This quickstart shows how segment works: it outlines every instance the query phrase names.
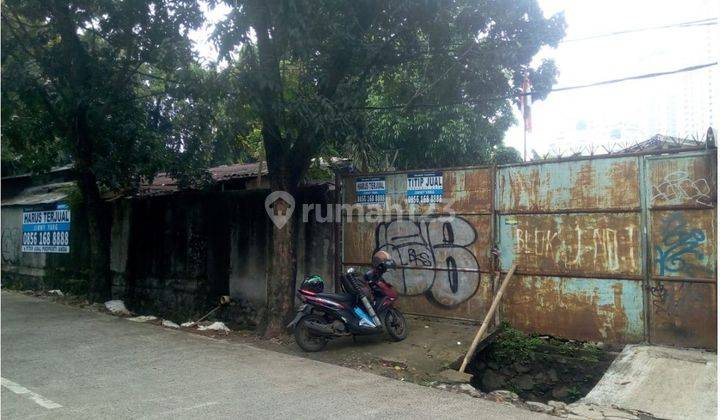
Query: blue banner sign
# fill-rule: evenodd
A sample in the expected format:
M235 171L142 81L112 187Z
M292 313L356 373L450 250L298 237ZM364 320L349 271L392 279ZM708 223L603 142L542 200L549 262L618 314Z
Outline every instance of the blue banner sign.
M385 177L362 177L356 179L355 190L358 204L385 204L386 184Z
M22 244L22 252L35 253L69 253L70 248L69 243L69 239L71 220L71 211L68 205L63 203L60 203L47 206L36 207L23 209L22 218L23 235Z
M443 172L427 172L425 173L408 173L407 178L407 200L408 204L433 204L442 202L443 188Z

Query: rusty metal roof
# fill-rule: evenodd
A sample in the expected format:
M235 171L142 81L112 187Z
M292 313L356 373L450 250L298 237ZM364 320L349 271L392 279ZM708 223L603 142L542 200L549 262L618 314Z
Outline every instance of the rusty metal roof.
M49 184L28 188L24 190L19 194L9 198L3 199L1 204L3 207L10 206L26 206L31 205L52 203L60 201L66 198L68 194L68 189L75 186L75 182L63 182L59 183Z
M257 163L241 163L208 168L208 171L215 183L254 178L260 175L261 177L268 174L267 165L264 161ZM170 194L179 191L177 180L170 175L164 172L156 175L151 184L142 184L139 191L139 195L144 196Z

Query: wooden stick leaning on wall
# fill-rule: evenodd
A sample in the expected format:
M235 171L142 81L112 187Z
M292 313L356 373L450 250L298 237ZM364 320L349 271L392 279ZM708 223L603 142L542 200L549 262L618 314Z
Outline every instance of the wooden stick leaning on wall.
M509 282L510 279L513 275L517 267L517 264L513 264L504 279L494 299L488 312L487 312L483 322L472 343L467 353L459 370L460 373L464 373L466 367L470 359L474 354L476 348L486 331L493 316L497 310L501 299Z

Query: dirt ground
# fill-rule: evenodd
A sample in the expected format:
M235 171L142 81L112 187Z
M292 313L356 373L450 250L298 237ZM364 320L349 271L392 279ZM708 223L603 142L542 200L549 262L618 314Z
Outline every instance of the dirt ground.
M252 342L256 346L303 356L317 360L371 372L385 376L426 385L441 381L439 373L464 356L479 326L470 324L451 321L436 321L407 315L409 332L407 338L400 342L394 342L385 334L374 336L357 337L356 341L349 337L330 341L323 351L315 353L306 353L297 346L291 336L286 336L280 339L262 340L250 332L235 332L228 335L229 339L239 339Z

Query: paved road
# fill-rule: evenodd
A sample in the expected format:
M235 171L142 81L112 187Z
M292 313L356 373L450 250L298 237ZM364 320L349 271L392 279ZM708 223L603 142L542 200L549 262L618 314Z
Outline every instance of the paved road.
M272 352L237 343L231 343L150 325L138 324L107 315L69 307L9 292L2 292L2 418L7 419L30 418L187 418L391 418L539 418L537 414L506 405L416 385L299 357Z

